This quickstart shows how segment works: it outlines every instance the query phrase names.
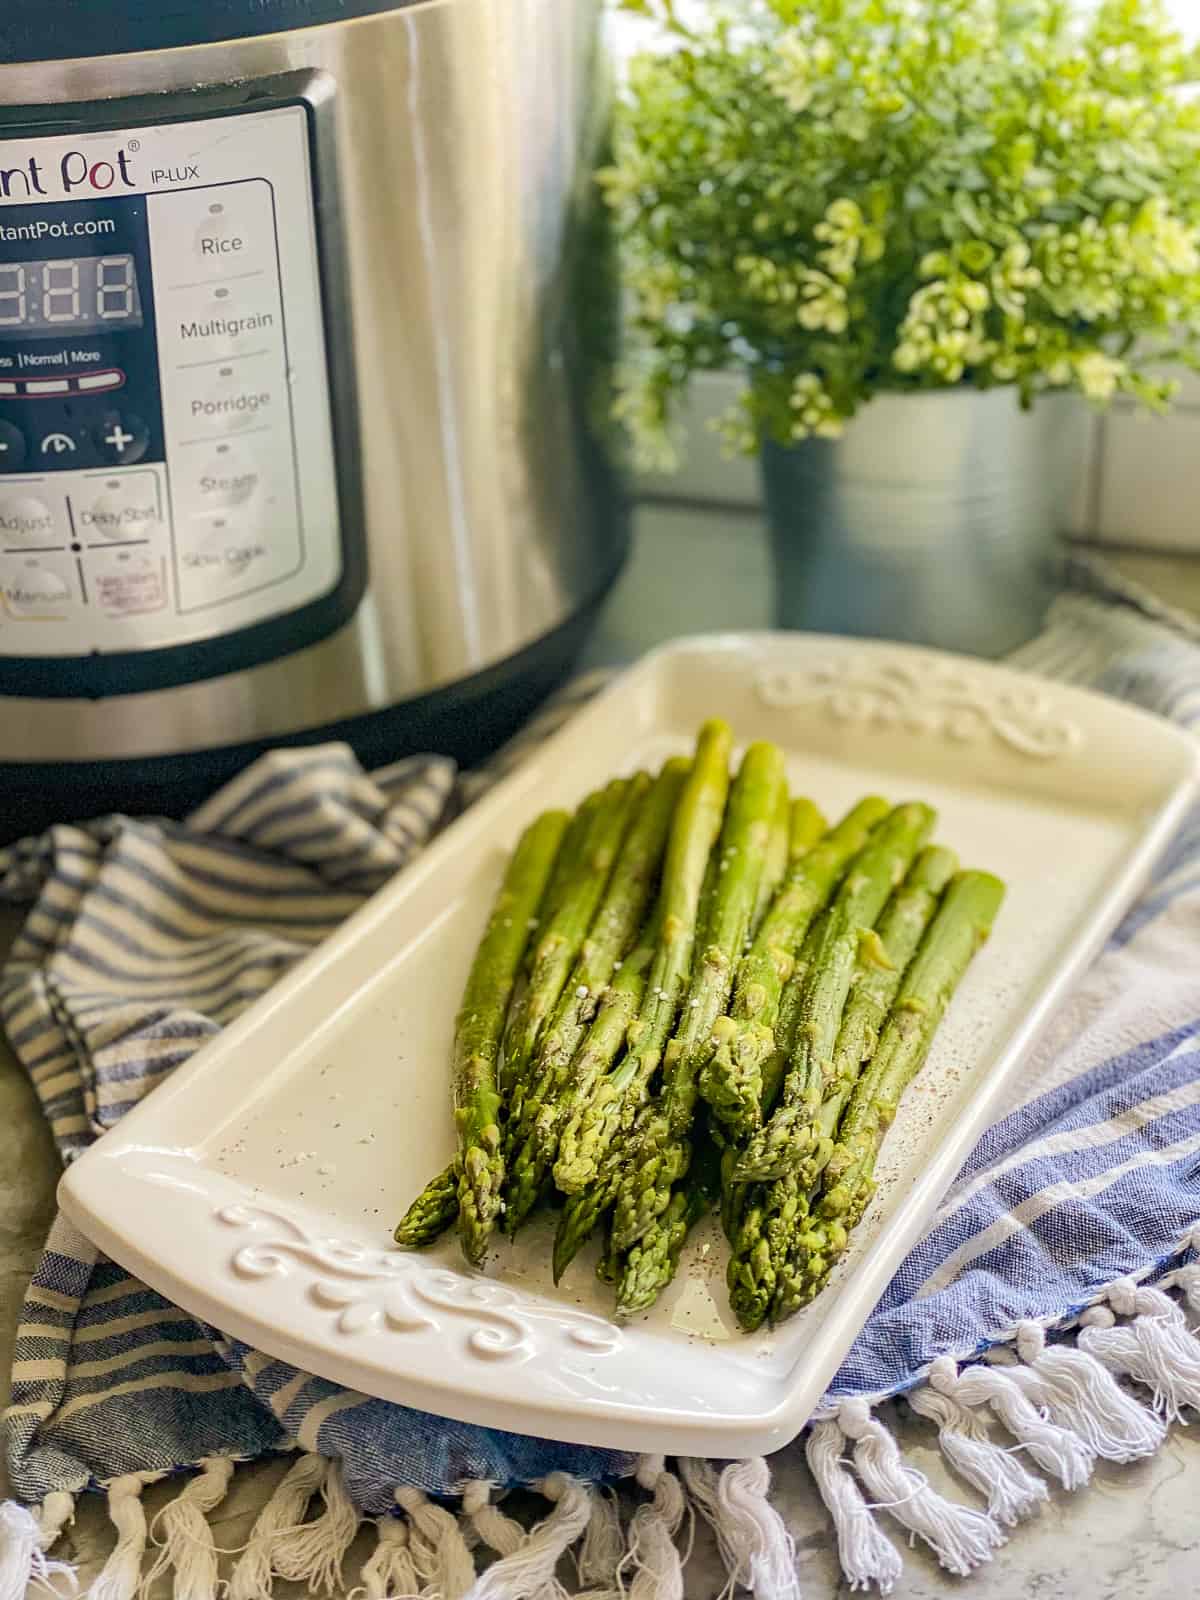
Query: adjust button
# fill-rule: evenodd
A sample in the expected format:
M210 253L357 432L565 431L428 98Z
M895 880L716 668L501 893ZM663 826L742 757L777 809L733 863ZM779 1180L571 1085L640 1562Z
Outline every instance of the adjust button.
M93 431L93 440L102 460L116 464L131 464L138 461L144 455L149 443L149 429L141 418L131 413L110 412Z
M11 548L45 547L66 544L67 532L61 520L43 500L31 495L11 495L0 500L0 546Z
M17 427L8 421L0 420L0 472L19 470L25 461L27 450L25 437Z

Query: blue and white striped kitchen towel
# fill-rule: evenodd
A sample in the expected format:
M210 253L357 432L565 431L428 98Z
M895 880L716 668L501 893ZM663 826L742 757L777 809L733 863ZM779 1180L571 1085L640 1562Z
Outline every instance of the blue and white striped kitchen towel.
M1200 1297L1200 820L1194 817L1031 1063L1019 1102L980 1142L928 1233L904 1263L838 1375L804 1441L852 1587L895 1584L901 1561L884 1521L923 1538L950 1571L968 1574L1048 1498L1047 1480L1079 1489L1100 1459L1128 1461L1157 1449L1168 1422L1200 1406L1200 1346L1187 1319ZM367 1596L435 1595L447 1600L553 1600L558 1559L575 1546L581 1587L600 1600L630 1587L635 1600L683 1597L679 1535L691 1508L713 1523L732 1578L764 1600L796 1600L789 1536L770 1504L767 1465L635 1458L484 1431L367 1399L221 1337L130 1278L59 1220L28 1292L18 1338L4 1445L17 1500L0 1507L0 1600L19 1600L28 1575L54 1567L47 1554L83 1489L106 1490L118 1538L93 1600L135 1600L148 1534L139 1496L147 1481L179 1471L180 1491L161 1515L155 1572L174 1568L178 1596L216 1600L219 1562L205 1519L223 1497L236 1461L283 1449L300 1452L231 1571L230 1600L266 1600L275 1574L335 1592L345 1551L364 1517L378 1519L379 1542L362 1575ZM64 1158L70 1160L417 852L465 792L447 761L424 757L367 777L342 746L267 756L182 824L117 818L53 831L0 853L0 895L30 908L0 987L5 1027L36 1088ZM1046 635L1021 655L1028 667L1107 690L1193 727L1200 722L1200 649L1136 608L1076 595L1059 602ZM872 1404L898 1392L934 1426L965 1498L948 1499L907 1463ZM495 1505L498 1491L533 1484L551 1503L544 1521L527 1533ZM643 1494L627 1525L599 1484L633 1474ZM499 1556L477 1577L481 1546Z

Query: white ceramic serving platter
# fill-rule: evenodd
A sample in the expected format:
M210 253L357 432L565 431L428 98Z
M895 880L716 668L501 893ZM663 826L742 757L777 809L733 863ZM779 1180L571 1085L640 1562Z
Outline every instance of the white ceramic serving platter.
M684 639L644 659L457 822L415 864L71 1167L59 1190L64 1210L107 1253L180 1306L264 1352L356 1390L474 1423L603 1446L729 1457L779 1448L801 1429L897 1265L921 1232L1053 1008L1136 893L1198 788L1197 744L1172 726L1113 701L994 666L906 647L788 633ZM971 968L883 1150L877 1199L826 1291L778 1332L742 1336L729 1316L724 1288L725 1246L715 1225L696 1230L676 1281L649 1314L617 1327L588 1251L556 1290L549 1279L550 1224L539 1223L497 1253L485 1277L465 1269L452 1236L427 1255L391 1249L390 1229L422 1184L452 1153L448 1065L455 1006L509 848L537 810L574 802L605 779L687 749L702 719L725 716L741 740L772 738L786 749L792 790L814 795L831 818L869 790L939 806L938 838L1009 881L1009 896L990 942Z

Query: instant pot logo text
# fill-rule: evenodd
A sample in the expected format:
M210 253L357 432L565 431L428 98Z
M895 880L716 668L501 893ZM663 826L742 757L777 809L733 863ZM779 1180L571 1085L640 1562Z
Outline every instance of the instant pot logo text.
M55 164L46 163L33 156L18 165L0 168L0 200L28 199L38 196L81 196L135 187L135 179L131 172L128 151L119 148L110 159L94 159L94 155L78 150L68 150Z

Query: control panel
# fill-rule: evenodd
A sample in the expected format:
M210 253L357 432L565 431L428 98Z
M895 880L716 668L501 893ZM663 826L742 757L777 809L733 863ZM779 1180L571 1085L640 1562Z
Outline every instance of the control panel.
M303 106L282 107L134 129L0 142L0 657L47 657L162 648L210 639L262 622L330 594L343 573L306 121Z

